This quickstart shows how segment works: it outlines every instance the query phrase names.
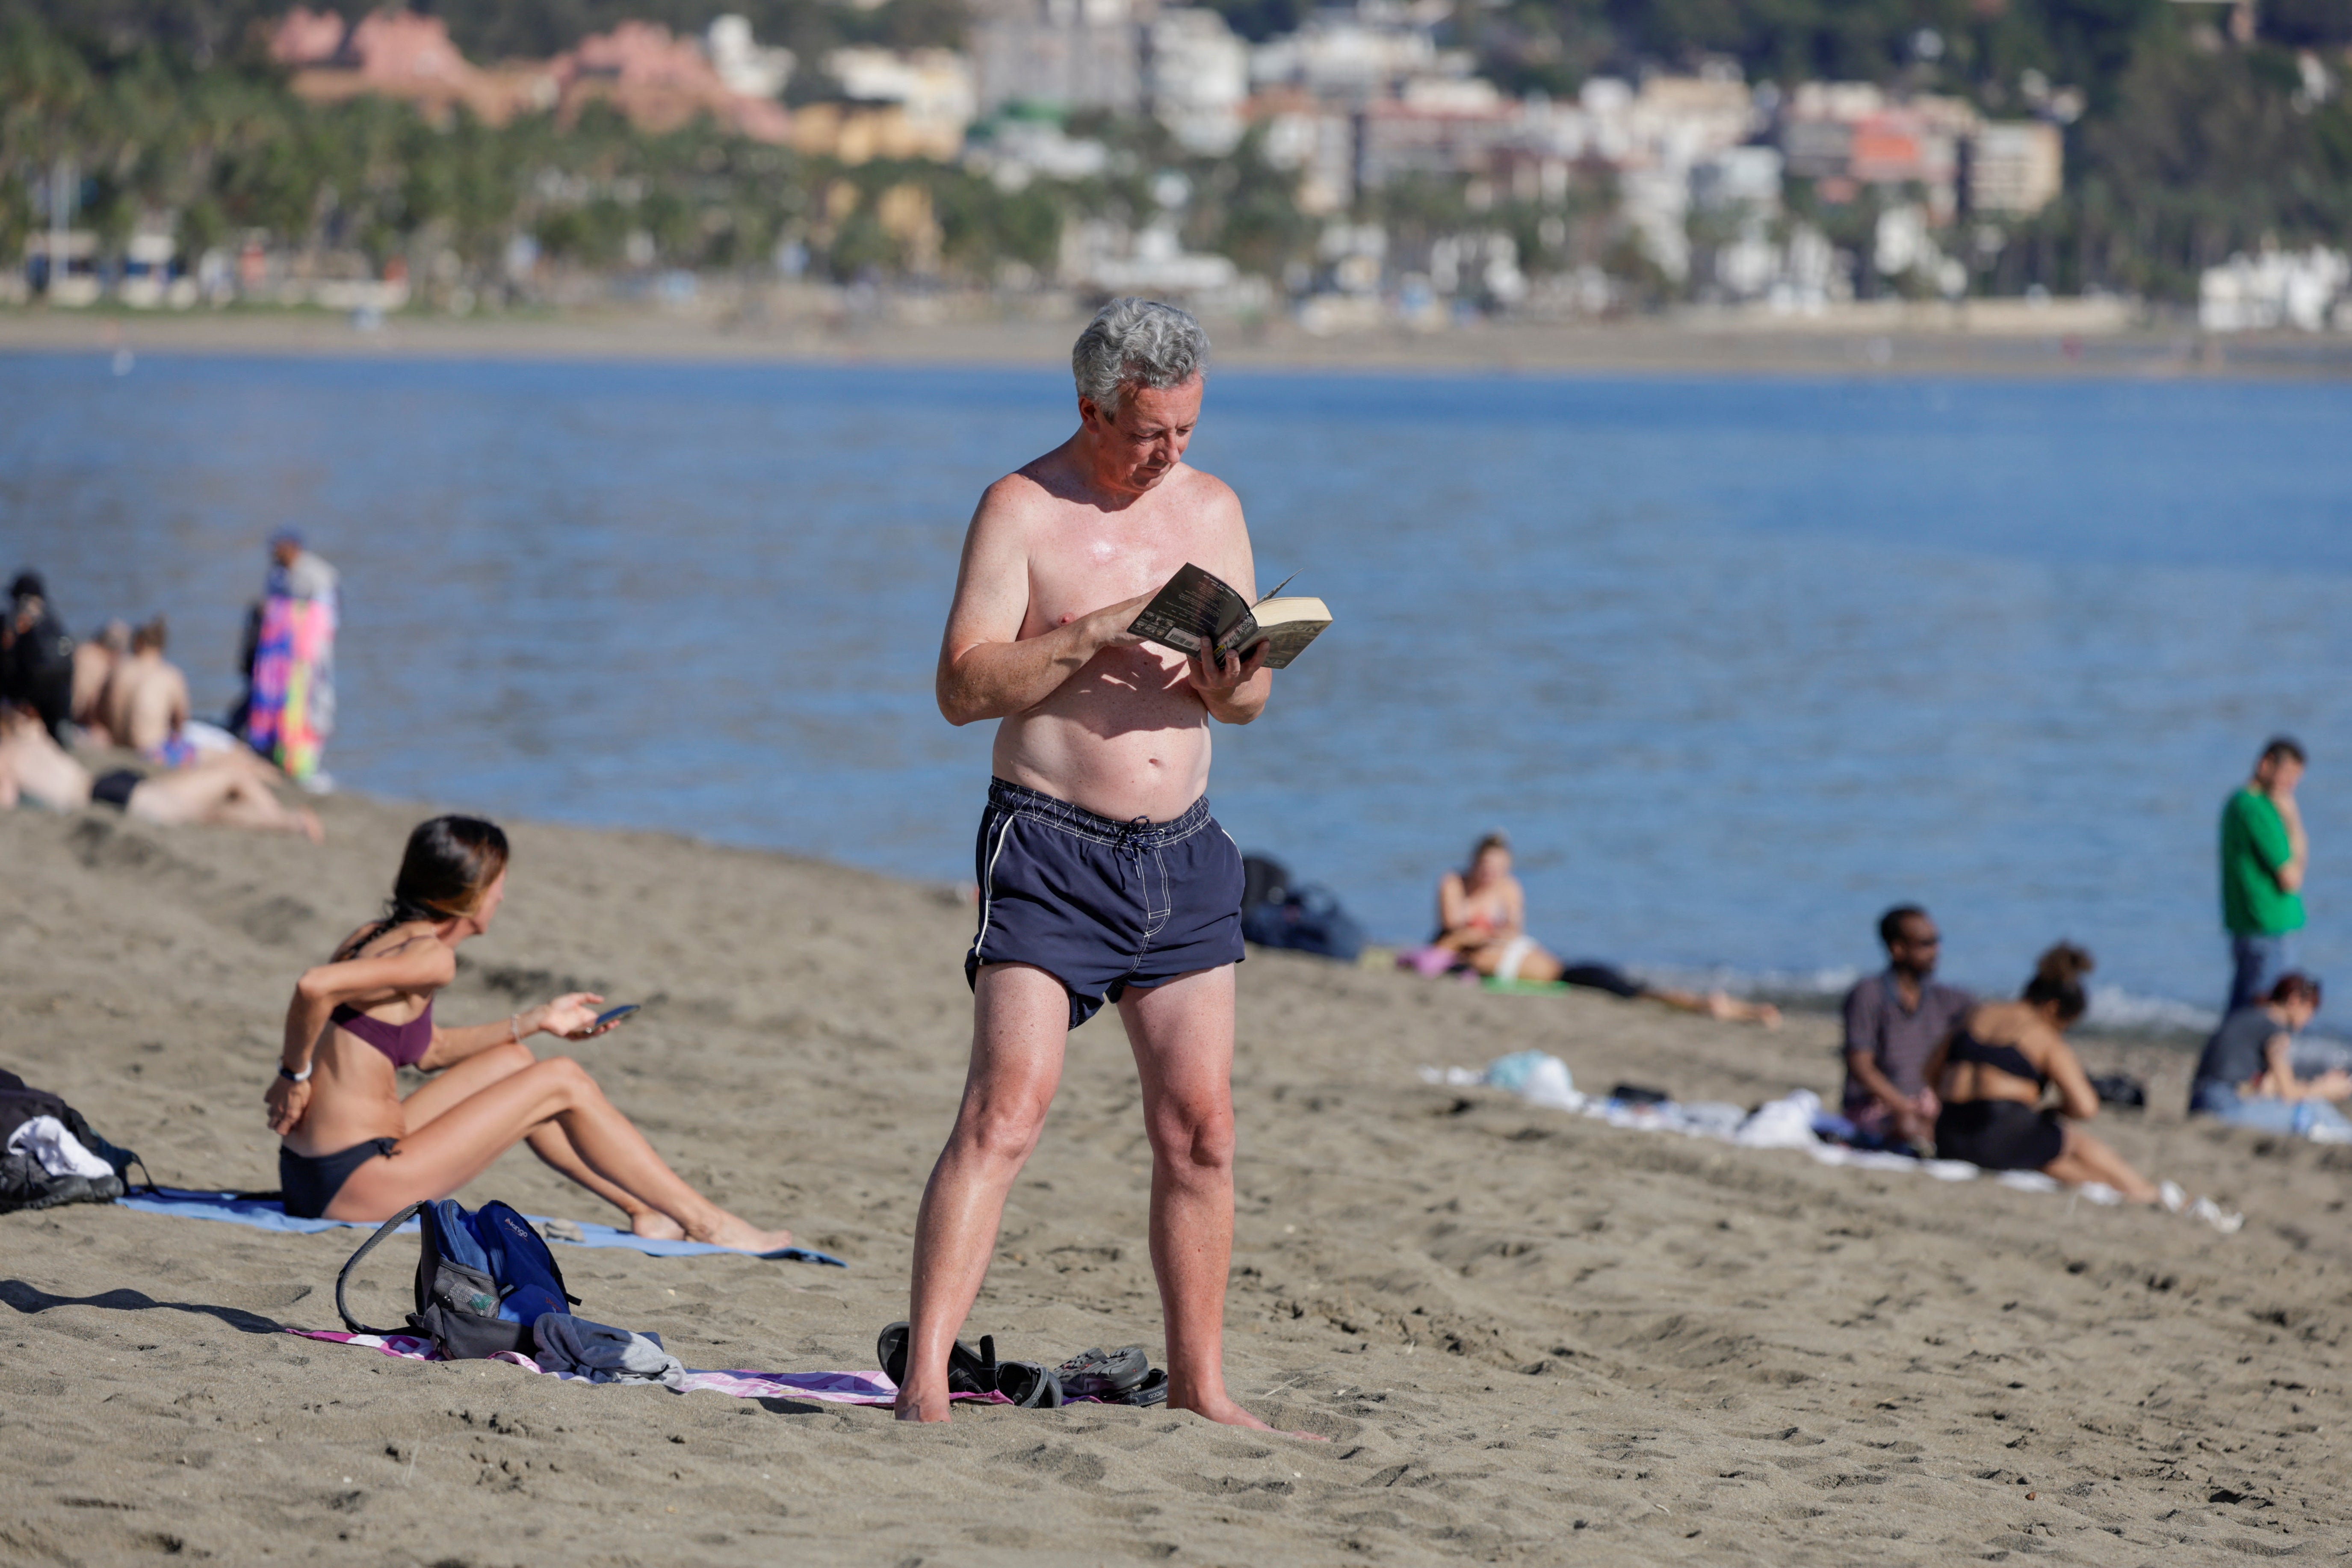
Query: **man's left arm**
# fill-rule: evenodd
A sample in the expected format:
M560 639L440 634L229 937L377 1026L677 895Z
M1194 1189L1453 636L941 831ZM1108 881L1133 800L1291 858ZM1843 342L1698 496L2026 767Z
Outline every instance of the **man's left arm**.
M1248 724L1261 713L1270 695L1272 672L1264 665L1269 644L1261 641L1244 658L1231 655L1219 657L1208 647L1188 659L1189 679L1213 718L1226 724ZM1199 477L1218 492L1209 503L1221 516L1222 526L1228 531L1220 574L1252 604L1258 599L1254 558L1238 497L1221 481L1202 474Z

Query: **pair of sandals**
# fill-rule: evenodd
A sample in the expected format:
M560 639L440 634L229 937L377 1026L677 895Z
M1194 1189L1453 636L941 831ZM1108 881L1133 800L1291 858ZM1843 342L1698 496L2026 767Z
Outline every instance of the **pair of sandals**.
M948 1373L950 1394L982 1395L998 1394L1019 1408L1057 1408L1076 1399L1144 1407L1163 1404L1167 1396L1166 1372L1150 1366L1144 1350L1130 1346L1113 1352L1093 1347L1051 1369L1034 1362L997 1360L993 1335L983 1335L978 1355L960 1340L950 1347ZM878 1336L877 1349L880 1367L894 1384L903 1384L911 1326L906 1321L889 1323Z

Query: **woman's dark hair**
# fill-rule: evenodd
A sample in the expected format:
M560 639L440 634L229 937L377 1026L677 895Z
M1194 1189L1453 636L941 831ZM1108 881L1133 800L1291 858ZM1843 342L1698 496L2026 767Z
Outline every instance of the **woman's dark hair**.
M1465 875L1474 871L1480 858L1490 849L1500 849L1508 854L1510 846L1507 836L1499 829L1484 834L1475 843L1465 865Z
M2268 1000L2274 1005L2285 1005L2306 1000L2315 1012L2321 1006L2322 988L2320 981L2297 972L2288 972L2281 976L2270 992Z
M340 961L396 925L417 921L440 921L462 917L477 910L483 894L505 868L509 856L508 838L499 826L482 818L446 815L419 824L411 833L384 915L345 944L337 956Z
M2029 1005L2053 1005L2062 1026L2079 1019L2087 1009L2087 998L2080 978L2095 969L2095 962L2085 949L2063 942L2047 950L2038 961L2035 974L2024 989L2023 999Z

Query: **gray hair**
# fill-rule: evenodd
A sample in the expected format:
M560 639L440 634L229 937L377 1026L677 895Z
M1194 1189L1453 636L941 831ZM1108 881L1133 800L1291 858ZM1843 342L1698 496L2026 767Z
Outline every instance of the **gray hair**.
M1097 314L1074 346L1072 361L1077 394L1111 418L1117 416L1122 392L1129 387L1166 388L1182 384L1203 372L1210 351L1210 341L1197 320L1187 311L1159 302L1130 297L1113 300Z

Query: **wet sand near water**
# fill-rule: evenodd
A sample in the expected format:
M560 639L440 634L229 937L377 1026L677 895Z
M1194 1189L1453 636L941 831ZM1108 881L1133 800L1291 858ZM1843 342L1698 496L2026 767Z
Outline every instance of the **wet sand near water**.
M0 1561L698 1563L1921 1563L2015 1559L2121 1565L2352 1552L2352 1472L2345 1440L2348 1153L2182 1122L2185 1058L2091 1042L2088 1064L2150 1076L2153 1110L2100 1124L2130 1159L2249 1215L2235 1237L2168 1215L1626 1131L1415 1076L1534 1046L1560 1055L1588 1090L1625 1079L1747 1105L1800 1085L1835 1094L1830 1021L1802 1016L1777 1036L1589 996L1516 996L1260 953L1241 971L1239 1209L1227 1363L1237 1394L1265 1418L1330 1437L1319 1446L1228 1430L1167 1410L961 1411L948 1427L902 1428L880 1411L563 1384L499 1363L420 1365L279 1332L335 1326L332 1276L363 1232L297 1237L90 1206L0 1217ZM730 1206L849 1259L852 1269L558 1248L583 1316L660 1333L690 1367L865 1369L879 1326L902 1315L914 1206L960 1091L970 1012L958 963L971 915L954 892L664 836L520 826L509 900L440 1007L448 1023L480 1021L574 985L647 1005L639 1020L575 1052L685 1174ZM107 813L0 813L0 1063L66 1096L172 1184L274 1187L274 1148L258 1110L292 976L377 906L418 808L344 796L322 802L330 845L145 826ZM1079 1031L1046 1137L1017 1190L968 1339L992 1331L1004 1355L1051 1361L1094 1344L1161 1346L1144 1232L1149 1159L1116 1016ZM460 1196L579 1219L614 1216L518 1150ZM354 1301L382 1322L404 1311L415 1243L400 1240L363 1265Z

